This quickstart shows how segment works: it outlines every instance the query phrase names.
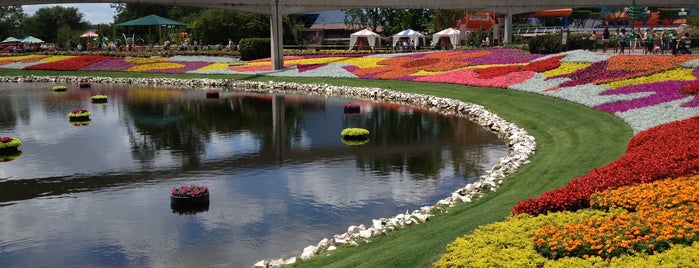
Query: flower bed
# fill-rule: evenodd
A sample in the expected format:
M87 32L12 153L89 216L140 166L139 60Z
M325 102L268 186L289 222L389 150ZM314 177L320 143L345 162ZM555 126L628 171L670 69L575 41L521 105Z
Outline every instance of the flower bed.
M590 217L575 223L562 225L548 224L543 226L535 234L533 240L537 251L547 258L556 259L564 257L588 258L592 256L598 256L606 260L628 254L656 254L670 248L674 245L689 245L699 240L699 212L696 208L699 204L699 175L690 176L604 191L593 195L591 202L596 209L607 210L622 208L613 211L607 216Z
M567 186L547 192L536 198L524 200L516 205L512 210L514 214L528 213L533 215L556 211L575 210L590 206L590 196L594 193L623 186L641 183L645 183L669 177L676 177L689 174L699 174L699 117L692 118L661 125L642 132L632 138L627 148L627 153L617 160L605 166L573 180Z
M62 92L67 90L67 87L62 85L59 85L52 87L52 90L56 92Z
M206 92L206 98L210 98L215 99L219 98L219 91L217 90L210 90Z
M174 209L178 207L182 207L183 209L187 209L187 207L198 206L208 206L209 202L209 191L208 187L200 185L185 185L180 187L172 188L170 197L171 201L171 207Z
M89 116L92 114L90 112L84 109L76 109L69 113L68 116L71 122L72 121L85 121L89 120Z
M83 80L84 81L80 81L79 86L81 88L89 88L91 87L91 83L87 81Z
M352 141L358 141L367 140L370 133L368 130L361 128L346 128L341 131L341 135L343 136L343 139Z
M95 95L91 97L92 104L93 103L106 103L108 101L108 97L105 95Z
M14 137L10 137L4 136L6 137L0 137L0 154L10 154L18 152L18 147L22 145L22 141L19 139Z
M350 103L351 104L346 104L343 106L343 110L345 114L353 114L360 113L360 107L358 104Z

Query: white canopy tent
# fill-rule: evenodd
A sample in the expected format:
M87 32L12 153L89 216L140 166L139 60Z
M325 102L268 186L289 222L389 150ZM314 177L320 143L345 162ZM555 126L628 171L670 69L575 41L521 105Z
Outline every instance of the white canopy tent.
M381 36L368 29L365 29L354 33L350 35L350 40L349 49L351 49L359 42L363 42L361 38L366 38L368 44L371 49L375 49L374 48L378 40L378 44L380 47L380 44Z
M402 38L407 38L411 40L416 46L419 46L420 44L425 45L425 36L422 34L418 32L411 29L407 29L405 30L400 32L394 35L393 36L393 44L394 44ZM422 43L420 43L420 39L422 39Z
M448 28L446 29L441 31L437 33L433 34L433 39L432 41L434 45L439 44L440 39L443 38L448 38L450 41L452 48L456 47L456 45L458 45L460 41L460 31L452 28Z

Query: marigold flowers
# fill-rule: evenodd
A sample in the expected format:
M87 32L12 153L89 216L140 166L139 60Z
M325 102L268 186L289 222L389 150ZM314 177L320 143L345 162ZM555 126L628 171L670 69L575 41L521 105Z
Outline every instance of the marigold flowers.
M604 210L613 210L608 217L592 217L582 220L577 223L559 226L550 224L542 226L535 234L532 240L537 251L548 258L598 256L604 258L611 258L634 252L651 254L665 250L676 244L688 245L699 240L699 204L699 175L693 175L604 191L593 195L590 201L593 207Z

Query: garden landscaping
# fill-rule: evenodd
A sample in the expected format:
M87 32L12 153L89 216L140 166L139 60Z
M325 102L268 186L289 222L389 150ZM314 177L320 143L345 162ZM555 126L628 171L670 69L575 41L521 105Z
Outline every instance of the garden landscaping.
M448 212L431 218L430 222L372 239L371 243L358 247L344 247L337 251L296 263L301 267L406 267L434 265L438 267L547 266L627 266L635 264L645 266L694 264L698 249L699 229L696 220L697 194L691 188L699 171L699 113L697 96L699 56L629 55L601 55L584 51L574 51L552 55L536 55L513 49L483 50L381 55L297 56L285 57L285 70L271 70L269 59L232 64L230 58L202 57L119 58L93 55L79 56L58 56L36 55L0 57L0 69L64 71L79 71L83 76L107 71L203 75L223 74L220 78L249 79L245 76L265 75L261 80L287 80L308 83L319 82L318 77L351 78L321 81L328 83L383 87L392 90L431 95L482 104L495 113L525 129L537 139L537 152L529 164L509 176L498 190L470 203L447 208ZM670 193L681 197L655 196L656 200L615 200L614 196L629 194L639 196L662 187L676 189ZM2 70L3 75L19 75L7 70ZM623 120L630 128L620 124L616 118ZM647 183L659 183L648 189ZM431 83L411 83L394 81L425 82ZM622 191L610 196L609 191Z

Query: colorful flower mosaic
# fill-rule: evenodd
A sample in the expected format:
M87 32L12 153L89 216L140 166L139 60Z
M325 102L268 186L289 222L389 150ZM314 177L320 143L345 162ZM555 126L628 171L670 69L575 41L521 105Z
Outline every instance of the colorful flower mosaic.
M491 49L482 50L444 51L374 55L360 54L290 56L284 58L284 70L272 70L270 58L244 62L228 57L188 56L156 57L112 57L92 55L63 56L28 55L22 56L0 57L0 68L35 70L119 71L160 73L235 74L248 74L278 76L323 77L343 77L365 79L382 79L455 84L527 91L561 98L615 114L627 122L636 133L653 126L699 115L697 93L699 86L699 55L606 55L579 50L550 55L531 54L518 49ZM666 112L654 117L648 115L658 113L659 109Z

